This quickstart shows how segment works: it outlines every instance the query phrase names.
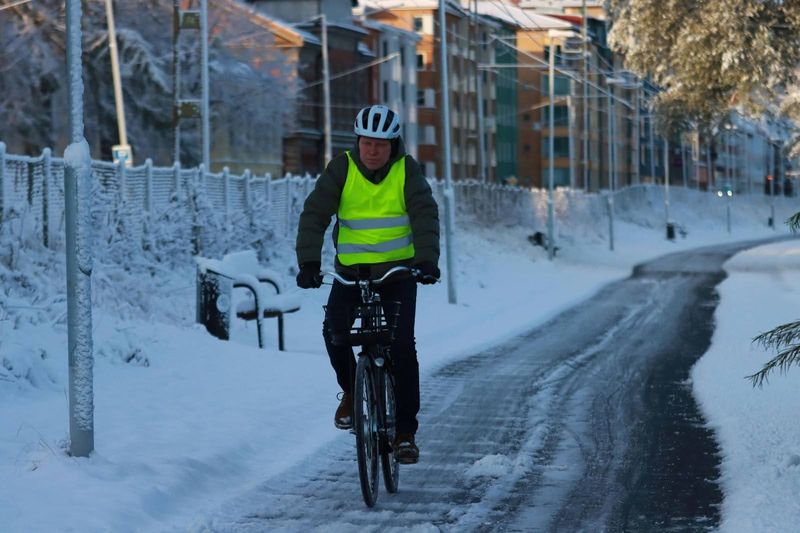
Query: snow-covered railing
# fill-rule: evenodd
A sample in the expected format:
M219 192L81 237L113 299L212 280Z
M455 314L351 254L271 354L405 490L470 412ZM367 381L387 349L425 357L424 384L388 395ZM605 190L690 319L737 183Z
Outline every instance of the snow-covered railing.
M129 232L142 227L146 218L157 216L178 204L198 211L198 203L205 202L205 208L226 225L240 223L244 220L267 222L274 235L293 237L302 203L312 188L315 178L289 175L276 179L269 175L254 176L248 171L236 176L225 170L218 173L204 172L202 168L156 167L148 159L144 164L130 168L104 161L92 161L92 171L96 179L93 212L101 222L124 221ZM27 224L33 224L46 246L63 232L64 206L64 160L53 156L48 148L40 156L34 157L6 154L4 145L0 142L0 224L23 213L27 214Z
M279 239L288 244L294 240L299 216L305 199L314 187L315 177L289 175L276 179L268 175L254 176L248 171L236 176L225 170L217 173L205 172L202 168L156 167L148 160L142 165L129 168L103 161L94 161L92 167L96 179L92 214L101 244L125 246L138 241L144 248L168 241L175 249L216 256L265 240ZM18 220L47 247L63 240L64 224L63 160L45 149L39 157L8 155L0 142L0 230L6 222ZM534 231L546 231L547 190L506 186L470 180L456 180L454 184L456 215L459 224L490 226L521 226ZM590 217L597 222L597 235L604 235L608 213L606 193L591 193L560 187L553 193L557 232L581 225L575 217ZM627 186L615 193L615 210L622 219L629 213L643 212L636 206L649 205L647 219L630 222L658 228L664 224L664 188L652 185ZM687 203L698 191L673 186L670 193L673 204ZM429 179L440 208L444 205L444 181ZM711 202L708 208L720 211L720 217L724 216L725 203Z

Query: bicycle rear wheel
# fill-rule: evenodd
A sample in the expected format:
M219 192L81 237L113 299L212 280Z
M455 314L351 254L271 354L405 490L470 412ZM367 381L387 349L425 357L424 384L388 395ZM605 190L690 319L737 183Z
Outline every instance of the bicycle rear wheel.
M386 432L384 440L381 449L381 459L384 483L387 492L392 493L397 492L399 483L399 464L392 448L396 434L396 410L394 381L387 370L381 373L382 384L382 393L384 400Z
M356 372L354 418L354 426L356 437L357 458L362 496L367 506L372 507L376 503L378 492L378 439L377 398L375 397L370 359L365 356L361 356L358 361Z

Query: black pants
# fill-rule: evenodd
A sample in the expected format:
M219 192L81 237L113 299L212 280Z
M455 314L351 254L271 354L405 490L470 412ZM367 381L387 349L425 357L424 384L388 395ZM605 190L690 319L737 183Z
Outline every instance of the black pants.
M396 388L397 418L397 432L402 433L415 433L418 425L416 418L420 404L419 381L419 369L415 344L414 330L417 286L413 279L406 279L382 286L378 291L383 302L400 302L400 307L395 338L391 346L391 355L394 366ZM333 345L330 331L348 331L353 323L350 310L361 302L359 287L350 287L334 282L329 296L323 328L323 334L327 350L339 384L344 392L352 393L354 388L355 360L352 348L348 346Z

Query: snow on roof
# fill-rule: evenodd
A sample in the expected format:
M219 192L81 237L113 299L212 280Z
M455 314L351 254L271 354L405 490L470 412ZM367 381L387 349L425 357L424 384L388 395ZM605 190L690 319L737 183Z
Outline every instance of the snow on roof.
M559 9L568 7L572 8L577 7L582 7L582 0L523 0L519 3L521 8L554 8ZM587 7L604 7L604 0L587 0L586 3Z
M439 5L439 0L360 0L359 3L363 5L363 9L366 14L370 14L365 8L381 9L383 10L398 9L438 9ZM447 4L449 8L465 13L468 13L456 0L447 0Z
M506 0L478 0L478 14L492 17L523 28L532 30L541 29L570 29L574 26L568 22L549 16L521 9ZM369 14L367 8L380 9L403 9L416 8L437 9L439 4L438 0L361 0L365 13ZM450 1L448 5L468 13L456 2Z
M532 12L528 10L524 10L509 3L502 2L496 1L478 1L478 12L482 15L490 16L507 22L528 30L551 29L570 29L575 26L566 21L550 16Z
M418 33L391 25L383 23L375 19L363 18L358 21L360 25L366 28L377 30L383 32L401 34L403 37L416 42L421 40L421 37Z
M256 9L251 6L243 4L237 1L229 1L227 2L222 2L220 7L237 10L244 15L248 16L253 22L268 26L273 30L278 27L287 32L293 33L303 39L303 41L312 44L321 45L321 41L317 37L310 33L302 30L285 21Z

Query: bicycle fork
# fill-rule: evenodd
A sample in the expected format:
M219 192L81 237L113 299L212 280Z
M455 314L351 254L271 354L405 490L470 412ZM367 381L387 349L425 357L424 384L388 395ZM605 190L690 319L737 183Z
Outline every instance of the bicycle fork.
M369 367L370 379L372 386L372 393L375 400L377 415L374 419L376 426L374 429L379 437L379 452L387 451L391 451L392 444L391 439L394 429L389 426L390 422L387 418L387 409L386 400L385 379L388 375L387 360L381 355L366 354L362 352L359 356L369 357L370 363Z

